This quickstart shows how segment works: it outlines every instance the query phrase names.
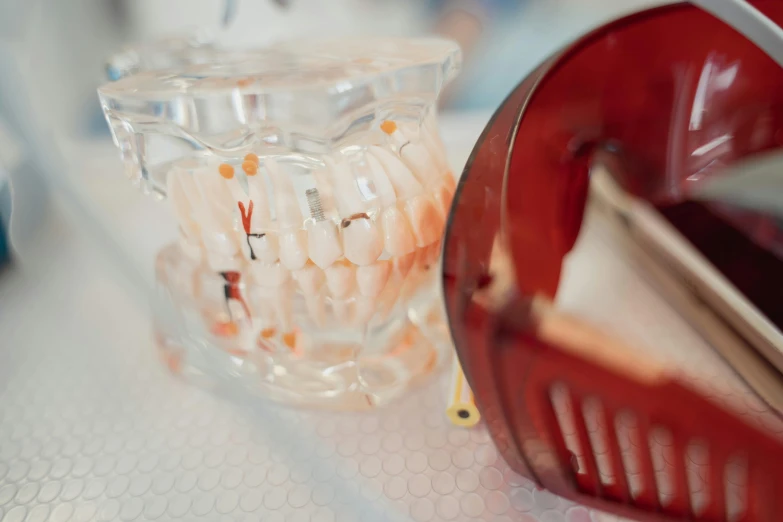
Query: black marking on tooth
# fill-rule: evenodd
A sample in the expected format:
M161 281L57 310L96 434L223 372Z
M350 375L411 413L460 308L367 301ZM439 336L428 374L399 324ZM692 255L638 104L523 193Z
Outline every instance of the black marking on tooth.
M246 235L246 240L248 247L250 251L250 257L252 261L258 260L250 241L251 237L257 238L261 238L265 237L266 233L251 233Z
M361 212L363 213L357 213L350 216L346 218L341 221L341 227L346 228L350 225L353 220L360 219L370 219L370 217L367 213Z

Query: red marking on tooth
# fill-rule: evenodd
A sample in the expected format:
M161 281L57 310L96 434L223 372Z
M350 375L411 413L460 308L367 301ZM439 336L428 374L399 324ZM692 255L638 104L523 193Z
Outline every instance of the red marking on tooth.
M241 214L241 218L244 231L248 235L250 234L251 226L251 221L254 205L253 201L251 200L246 210L244 203L240 201L238 202L238 206Z

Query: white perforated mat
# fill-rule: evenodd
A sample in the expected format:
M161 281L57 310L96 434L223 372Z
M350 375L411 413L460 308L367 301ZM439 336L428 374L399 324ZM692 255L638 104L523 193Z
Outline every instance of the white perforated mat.
M450 426L445 416L444 375L386 409L367 414L338 414L286 409L233 396L218 396L176 381L160 365L153 346L143 293L117 269L116 258L55 215L40 239L30 264L0 276L0 521L171 520L262 521L447 521L451 520L573 522L614 519L560 499L511 472L497 454L483 427L467 430ZM569 263L561 302L566 308L649 346L672 345L698 353L705 375L719 375L722 362L609 245L598 230L591 230L580 244L579 254ZM723 386L713 382L714 396L743 400L749 412L764 407L740 385Z

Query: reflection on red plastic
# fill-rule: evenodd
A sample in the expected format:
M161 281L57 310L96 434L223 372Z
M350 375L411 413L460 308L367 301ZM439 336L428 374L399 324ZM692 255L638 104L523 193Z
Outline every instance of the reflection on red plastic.
M628 191L662 206L685 199L694 184L740 158L779 146L783 129L783 70L761 51L728 26L693 7L678 5L649 10L604 27L544 64L525 79L498 110L474 149L457 193L445 244L444 285L450 324L463 367L498 449L512 468L545 488L588 505L643 520L685 519L763 521L783 521L783 503L776 495L783 485L783 448L779 441L749 426L639 358L621 364L628 355L621 343L606 339L599 331L540 305L556 295L562 263L579 233L587 192L589 170L597 154L611 158L616 179ZM623 411L636 418L634 438L645 442L656 427L670 431L674 456L671 493L659 491L647 443L637 445L641 484L628 484L613 428L606 432L611 483L604 483L580 414L573 417L578 455L568 448L550 396L554 385L565 386L574 405L589 397L599 400L605 425L612 426ZM710 478L707 503L698 513L688 489L683 457L694 440L708 441ZM732 515L727 507L724 477L730 459L746 458L748 478L745 505ZM783 21L783 1L755 2L775 22ZM505 274L496 273L498 258L509 268ZM552 335L550 324L562 325L561 335Z

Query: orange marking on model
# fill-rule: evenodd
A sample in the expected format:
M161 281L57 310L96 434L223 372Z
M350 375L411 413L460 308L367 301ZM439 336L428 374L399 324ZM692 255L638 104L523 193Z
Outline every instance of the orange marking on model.
M267 339L268 339L276 335L276 329L274 328L266 328L261 330L260 334L262 338Z
M382 131L388 135L390 135L396 131L397 130L397 126L395 122L388 120L386 120L381 123L380 127Z
M242 163L242 168L245 173L249 176L253 176L257 174L258 168L258 164L252 161L247 160Z
M226 179L230 179L234 177L234 168L230 165L225 163L221 163L219 167L219 172L222 177Z
M284 343L287 347L293 351L295 351L296 341L296 332L287 332L282 335L282 339Z
M212 332L216 335L223 337L233 337L237 335L239 330L238 325L234 322L228 321L226 322L218 322L213 325Z
M252 162L259 166L259 159L257 155L253 153L248 153L244 158L245 162L246 161Z

